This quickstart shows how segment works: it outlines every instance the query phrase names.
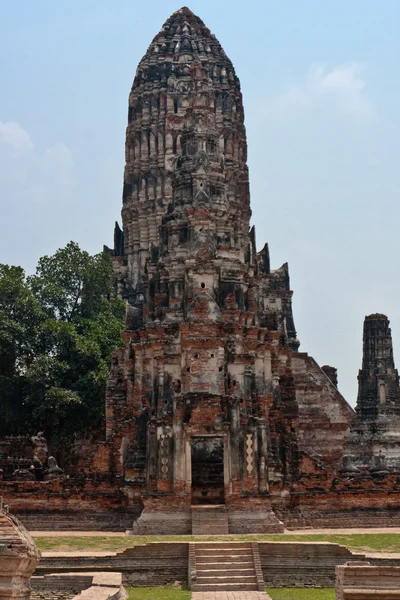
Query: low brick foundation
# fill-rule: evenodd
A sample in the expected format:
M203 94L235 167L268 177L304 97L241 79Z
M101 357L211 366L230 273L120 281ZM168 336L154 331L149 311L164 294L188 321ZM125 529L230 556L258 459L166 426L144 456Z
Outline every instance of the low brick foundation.
M187 584L189 564L189 542L156 543L136 546L119 553L105 556L43 556L36 573L42 575L50 573L116 571L121 573L123 584L140 587L167 585L179 581ZM335 569L337 565L344 564L351 560L365 560L365 554L353 553L343 546L331 543L289 542L258 542L261 567L266 584L272 587L335 587ZM373 558L370 563L384 566L391 565L400 567L400 560Z
M400 567L373 566L367 562L348 562L347 565L336 566L336 600L400 600Z
M32 577L31 582L32 591L31 600L126 600L127 594L122 585L121 573L110 572L101 572L99 573L67 573L55 575L36 576Z
M346 548L337 544L325 543L293 543L289 542L275 543L262 542L258 544L263 574L267 586L275 587L335 587L335 567L339 564L344 564L350 560L363 560L366 556L362 554L354 554Z
M30 531L122 531L132 528L134 520L141 514L142 504L138 499L129 497L129 490L122 489L118 484L105 481L96 482L88 480L79 485L71 479L66 478L62 480L46 481L20 481L16 482L0 481L0 495L4 495L4 501L9 504L13 512Z
M44 556L35 574L42 574L85 571L89 572L104 571L113 571L122 573L122 583L134 586L150 586L167 585L176 581L187 582L188 568L189 543L155 543L144 545L139 545L114 555L104 556Z
M70 600L83 590L91 586L93 579L93 575L76 573L78 574L63 574L57 575L33 576L30 583L32 588L32 593L31 600L49 600L53 599L60 600Z
M90 511L67 511L63 513L52 511L47 512L43 511L37 512L32 512L16 511L17 516L27 529L31 531L86 531L123 532L132 528L133 522L137 513L130 512L108 511L100 511L96 512Z

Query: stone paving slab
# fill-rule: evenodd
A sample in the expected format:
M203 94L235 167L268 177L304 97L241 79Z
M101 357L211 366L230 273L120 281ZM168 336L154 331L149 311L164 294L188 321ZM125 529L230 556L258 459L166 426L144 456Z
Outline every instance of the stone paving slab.
M207 592L192 592L192 600L271 600L270 596L266 592L250 591L221 591L217 592L209 591Z
M99 557L116 556L117 552L107 551L82 551L74 551L70 552L66 551L42 551L42 557L46 558L53 557L58 557L62 558L63 557L67 558L76 557Z
M126 532L118 532L86 531L68 531L64 530L46 531L36 531L32 530L30 533L32 537L61 537L65 538L80 537L106 537L110 538L115 537L126 537Z
M388 527L366 528L309 528L288 530L286 528L283 535L287 534L292 535L312 535L316 534L329 535L341 535L364 534L380 534L384 533L389 534L396 534L400 533L400 527Z

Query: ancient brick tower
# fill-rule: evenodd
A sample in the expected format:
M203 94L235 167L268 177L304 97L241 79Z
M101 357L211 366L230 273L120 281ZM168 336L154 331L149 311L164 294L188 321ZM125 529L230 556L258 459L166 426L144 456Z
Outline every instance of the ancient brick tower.
M399 376L394 364L391 332L388 318L381 314L373 314L366 317L364 322L362 367L358 376L359 386L356 411L356 417L352 425L351 432L346 444L346 453L343 469L349 471L361 468L374 472L382 472L388 470L400 471L400 397Z
M246 136L240 84L233 67L216 38L188 8L180 9L167 20L138 66L129 101L122 217L123 231L116 227L114 256L118 293L128 301L125 347L116 351L108 387L106 406L108 447L112 449L112 471L121 477L131 497L140 497L145 508L136 526L136 532L191 533L191 511L201 504L226 506L230 531L278 531L283 527L271 509L273 500L276 511L299 476L306 454L308 462L325 460L332 468L340 457L352 412L333 383L309 356L297 352L299 346L293 321L287 264L271 272L267 245L257 254L254 229L249 229L250 210ZM330 428L332 419L336 422L333 437Z

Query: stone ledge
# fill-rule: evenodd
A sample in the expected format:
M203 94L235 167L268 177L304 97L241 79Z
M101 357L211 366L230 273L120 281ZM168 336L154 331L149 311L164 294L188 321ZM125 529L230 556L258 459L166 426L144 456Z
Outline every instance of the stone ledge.
M113 572L74 572L60 574L40 576L33 577L31 581L35 593L44 592L51 594L63 592L76 600L80 599L107 600L124 600L128 597L126 592L122 585L122 577L121 573Z

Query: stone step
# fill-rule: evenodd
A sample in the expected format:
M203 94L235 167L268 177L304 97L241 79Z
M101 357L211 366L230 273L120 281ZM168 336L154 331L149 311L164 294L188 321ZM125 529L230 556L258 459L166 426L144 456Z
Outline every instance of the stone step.
M209 556L196 556L196 562L200 565L214 563L221 563L234 564L239 565L245 563L251 563L252 559L252 555L233 555L221 556L217 554Z
M229 527L228 514L225 505L207 505L203 506L192 506L192 535L229 535Z
M213 562L219 561L230 562L251 561L253 558L251 552L241 553L231 553L221 554L217 552L209 553L202 553L196 554L197 560L201 562L207 562L211 560Z
M192 513L192 521L195 522L206 522L210 523L215 522L223 522L227 521L227 515L222 513L218 513L214 515L207 513L208 514L200 515L193 515Z
M216 564L214 563L204 563L197 566L197 573L203 573L214 572L215 574L220 571L224 575L228 573L233 576L238 573L249 574L254 574L254 565L246 566L243 567L240 563L232 563L228 569L225 563ZM248 565L250 563L245 563Z
M228 531L229 526L227 522L221 521L204 522L200 521L192 521L192 529L198 529L203 528L201 529L207 530L205 529L212 531L213 529L214 528L223 529Z
M212 525L205 525L192 523L192 535L229 535L229 528L228 524L222 524L217 526L216 524Z
M205 578L210 578L214 580L219 579L228 580L233 582L239 580L246 582L252 580L256 581L254 569L249 569L241 569L231 570L217 569L197 570L197 580L199 581Z
M192 503L191 507L192 511L197 511L202 512L200 511L214 510L212 511L218 510L226 512L226 505L224 504L207 504L193 505Z
M209 575L211 576L202 576L198 573L197 580L197 584L211 584L215 585L222 584L226 583L230 585L235 583L243 585L244 584L256 584L257 582L255 575L251 576L234 576L228 577Z
M192 585L192 591L258 591L257 584L251 583L224 583L202 584L197 583Z
M209 522L197 521L192 521L192 528L198 528L211 529L215 528L224 529L228 529L228 522L226 521L220 520L216 520L214 521Z
M211 550L226 551L230 552L234 550L245 550L252 551L252 546L248 543L243 543L221 542L196 542L196 552L200 550Z
M228 542L224 543L195 543L190 546L194 552L196 578L191 583L191 590L196 591L258 591L264 588L264 583L255 567L255 557L257 553L257 565L259 561L258 551L255 555L254 544L247 542Z
M198 536L205 535L203 536L218 535L228 535L229 531L227 527L206 527L198 526L200 527L192 526L192 535Z
M206 515L192 515L192 522L195 523L213 524L214 523L223 523L227 521L227 516L223 514L210 515L208 514Z
M197 571L206 569L211 570L218 569L222 569L226 571L242 569L250 569L254 570L253 562L249 561L244 562L242 561L233 562L223 561L197 561Z
M251 553L251 548L221 548L196 548L196 556L245 556L249 555L253 556L252 551Z

